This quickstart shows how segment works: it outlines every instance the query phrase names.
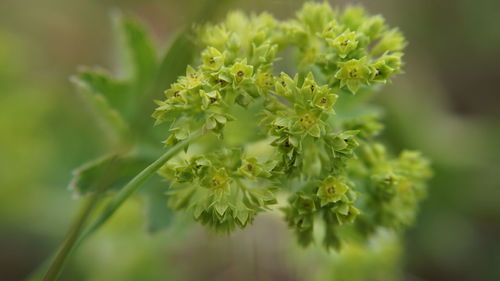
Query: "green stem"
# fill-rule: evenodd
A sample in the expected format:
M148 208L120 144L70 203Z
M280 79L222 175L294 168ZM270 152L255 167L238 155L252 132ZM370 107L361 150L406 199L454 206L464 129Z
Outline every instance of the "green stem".
M81 236L78 242L80 243L95 231L101 227L114 213L124 202L129 197L160 168L170 159L192 142L194 140L200 137L203 133L199 132L192 135L188 138L178 143L169 150L158 159L142 171L128 183L106 207L99 217L93 222Z
M178 143L171 148L164 154L134 177L129 183L122 188L119 192L108 204L104 209L100 216L81 234L84 222L88 216L88 213L78 219L77 227L74 227L65 241L61 250L52 264L44 278L43 281L55 281L59 276L63 268L65 263L72 251L80 245L85 239L102 226L131 195L136 191L162 166L169 160L193 141L201 136L203 132L197 132L186 139Z
M43 281L51 280L55 280L59 274L60 271L64 265L69 255L83 228L93 209L98 201L99 197L100 197L98 193L95 193L90 196L82 207L78 216L74 224L70 229L61 247L53 261L51 266L44 277Z

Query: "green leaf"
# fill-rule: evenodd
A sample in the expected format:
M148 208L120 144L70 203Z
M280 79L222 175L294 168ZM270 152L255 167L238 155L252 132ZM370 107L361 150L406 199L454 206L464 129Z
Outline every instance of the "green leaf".
M92 69L88 69L84 68L77 74L77 78L83 83L85 83L92 92L104 96L111 107L116 110L120 112L123 117L127 116L127 112L128 98L127 93L129 84L124 81L119 81L111 76L107 71L99 68Z
M161 61L155 83L154 92L161 93L171 85L177 78L179 76L185 73L187 65L192 62L194 55L195 44L189 39L189 35L185 30L176 36L173 40ZM155 98L154 96L150 98Z
M154 45L145 29L139 22L132 18L117 13L114 18L115 28L118 39L118 45L120 49L122 67L128 68L125 74L130 77L140 93L149 87L152 81L154 81L156 72L158 68L158 60Z
M189 38L188 31L184 31L175 36L173 40L159 64L147 90L141 92L141 98L134 106L137 112L136 117L134 120L134 130L138 130L138 134L145 135L151 134L150 128L151 119L150 115L154 110L155 106L152 101L162 99L163 95L165 89L169 88L172 83L181 75L186 72L186 65L189 65L193 61L195 45Z
M83 80L78 77L74 76L71 80L77 87L84 100L89 104L99 120L104 132L107 134L110 139L117 142L124 136L125 136L128 130L128 126L119 112L112 108L102 93L95 91L102 87L102 83L96 81L100 79L87 79Z
M157 92L161 93L163 89L156 89L155 84L157 79L160 66L156 48L145 27L136 20L130 17L117 13L114 17L114 28L117 39L117 46L119 69L123 73L119 76L127 82L126 90L122 94L123 102L126 106L129 125L135 133L148 137L150 136L147 131L150 127L146 125L151 121L149 116L155 106L152 101L156 98L152 95Z
M179 76L185 73L187 65L191 63L195 55L196 46L192 39L192 35L189 31L191 27L187 27L178 33L171 42L161 61L159 66L155 84L152 93L162 93L164 89L168 88L177 78ZM219 0L216 5L210 0L205 0L198 4L199 9L189 22L195 22L199 24L209 20L217 14L217 11L224 10L232 0ZM151 96L151 99L160 98L160 97Z
M173 210L167 206L168 195L166 194L166 190L169 184L161 181L159 177L155 177L150 180L147 185L143 188L142 193L144 194L146 207L146 225L148 232L153 233L160 231L168 227L172 220L173 214Z
M149 159L130 156L126 157L122 157L115 155L109 155L86 163L73 171L73 177L70 183L69 188L75 192L78 196L84 196L94 192L106 192L118 189L122 187L152 161Z

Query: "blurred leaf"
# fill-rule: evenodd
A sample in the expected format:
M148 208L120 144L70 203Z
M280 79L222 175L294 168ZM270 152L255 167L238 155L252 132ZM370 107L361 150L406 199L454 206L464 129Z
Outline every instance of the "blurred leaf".
M112 140L117 141L125 135L128 130L128 127L121 114L110 106L104 95L99 92L94 91L99 89L99 83L97 83L98 79L83 80L74 76L72 81L77 87L82 96L89 104L100 120L100 124L104 127L104 131Z
M158 61L155 47L149 35L141 24L131 17L124 16L117 12L114 17L115 31L117 34L119 51L122 55L121 59L122 67L128 67L129 71L128 75L135 85L137 91L143 91L150 87L151 81L154 81L155 76L158 66ZM140 96L140 92L135 94Z
M123 142L127 137L127 133L129 129L146 140L148 135L137 131L149 130L149 127L140 124L151 121L149 116L154 106L153 100L155 95L167 87L180 75L185 71L186 66L192 61L195 47L189 37L187 31L183 31L176 36L159 64L154 45L143 27L135 20L117 13L114 18L115 30L118 37L117 51L121 54L120 61L120 69L124 74L122 82L102 69L84 70L72 79L101 120L105 130L115 142ZM149 163L141 159L108 156L88 163L76 170L70 186L81 196L97 190L112 190L122 186ZM151 216L151 231L163 228L167 218ZM148 195L149 209L166 209L165 200L161 202ZM155 212L150 214L162 213L168 216L168 212ZM150 192L159 192L153 188ZM160 194L157 198L163 198Z
M135 129L143 131L141 134L147 133L145 134L151 133L151 126L147 126L151 123L151 113L154 111L155 105L152 100L161 99L164 91L166 89L181 75L186 72L186 66L192 62L194 55L195 46L189 37L187 31L184 31L175 36L162 59L149 91L145 92L143 97L140 101L140 103L135 105L139 113L135 121L136 122Z
M109 107L121 113L120 119L126 119L129 127L135 134L150 137L150 126L145 125L151 122L150 115L154 108L153 100L161 97L163 90L169 87L177 78L185 72L186 66L192 62L196 47L191 38L190 28L186 27L174 37L163 58L159 61L155 46L144 26L134 19L116 12L113 19L115 35L117 39L117 46L116 51L119 55L119 62L120 79L116 78L102 70L83 71L78 75L79 81L84 82L93 93L101 95L101 97L91 96L87 97L102 119L106 120L107 126L106 130L112 129L112 136L119 139L122 135L126 122L118 121L118 115L105 108ZM202 22L209 18L228 1L222 1L217 6L209 1L204 1L198 14L193 17L193 21Z
M193 41L191 30L190 26L187 26L176 35L169 46L159 65L158 73L152 93L157 94L162 93L164 89L168 88L177 78L179 76L185 73L187 65L192 62L195 54L196 46ZM200 2L196 13L193 14L188 22L194 22L198 24L202 24L207 21L214 18L218 12L225 10L233 0L218 0L216 5L212 0L205 0ZM152 99L159 97L152 96Z
M141 125L142 120L151 122L149 116L152 111L153 101L149 94L157 76L158 62L155 47L144 27L132 18L116 13L114 19L115 33L117 37L116 51L120 54L119 63L119 71L123 72L119 79L101 69L84 70L80 72L74 80L80 88L85 88L84 95L94 109L104 125L105 132L109 133L113 141L120 142L125 136L127 126L132 131L147 127ZM141 105L150 105L145 107Z
M77 195L82 196L98 191L101 192L105 192L118 189L122 187L150 163L150 159L132 156L122 157L115 155L109 155L87 163L74 170L72 179L69 188L74 191Z
M173 211L167 206L167 202L166 187L170 184L162 181L159 177L153 178L155 179L151 179L143 189L142 191L145 197L146 203L146 216L147 228L148 232L153 233L160 231L166 228L170 225L173 215Z
M101 120L105 130L116 143L125 143L129 141L130 134L141 137L135 140L134 147L139 147L143 144L151 142L157 143L152 126L151 113L154 109L154 99L159 98L166 88L185 72L186 66L192 62L196 47L191 38L190 28L186 27L181 32L174 36L172 41L161 60L158 59L155 46L144 26L131 17L125 16L120 13L114 13L114 31L117 38L116 51L119 55L119 75L115 76L101 69L84 70L72 79ZM103 192L115 190L122 187L153 160L139 152L142 158L135 156L120 157L114 156L107 156L87 163L75 170L70 186L78 195L85 195L96 191ZM167 196L162 188L165 184L156 179L148 183L144 188L147 204L148 228L150 232L158 231L168 226L171 216L171 210L166 206ZM198 14L193 17L193 21L202 22L206 20L228 0L223 0L217 5L213 5L212 1L206 0L200 7Z
M127 108L126 110L127 102L127 98L126 96L128 88L128 84L125 82L116 80L105 70L98 68L94 69L84 69L77 75L78 79L86 84L94 93L103 95L106 99L110 106L120 112L123 116L127 116Z
M185 73L187 65L193 60L195 47L194 43L189 38L187 32L181 32L174 38L161 62L158 74L155 88L160 91L161 91L169 87L177 78L179 76Z

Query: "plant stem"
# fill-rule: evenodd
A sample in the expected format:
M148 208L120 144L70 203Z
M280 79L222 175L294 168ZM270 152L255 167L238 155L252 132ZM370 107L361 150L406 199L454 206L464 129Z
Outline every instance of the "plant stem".
M123 188L120 191L108 204L101 214L87 229L81 236L78 242L80 243L95 231L101 227L114 213L124 202L129 197L159 169L170 159L192 142L194 140L200 137L203 133L199 132L192 135L188 138L178 143L170 149L154 162L147 167L136 176Z
M90 212L91 208L87 211L83 211L84 215L80 216L75 227L73 227L54 261L42 281L55 281L59 276L63 268L65 263L72 251L76 248L88 237L95 231L101 227L132 194L136 191L162 166L169 160L193 141L201 136L201 131L192 135L188 138L178 143L172 147L164 154L134 177L128 184L124 186L114 198L110 201L96 220L82 233L83 226ZM91 197L98 197L97 195Z
M73 246L77 240L86 222L89 217L91 212L98 201L99 197L100 197L98 193L93 193L87 200L80 210L80 212L76 219L75 223L70 229L62 245L45 276L43 280L55 280L59 274L67 259L73 248Z

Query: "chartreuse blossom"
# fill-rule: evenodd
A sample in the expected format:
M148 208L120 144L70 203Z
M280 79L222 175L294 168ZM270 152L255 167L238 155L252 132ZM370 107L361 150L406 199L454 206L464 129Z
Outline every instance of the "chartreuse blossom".
M398 30L389 27L380 15L372 16L359 7L349 8L343 11L334 10L327 4L306 3L293 19L280 21L267 14L247 16L239 12L229 14L222 23L205 25L197 28L200 50L200 57L166 92L152 116L159 122L170 123L170 134L165 143L173 145L200 131L207 134L190 144L190 148L165 164L159 173L171 182L169 207L190 212L196 220L219 231L228 232L238 227L243 228L253 221L258 213L268 210L278 201L277 193L289 194L289 202L280 202L289 226L295 230L302 245L309 245L313 240L315 226L321 222L324 226L324 246L337 248L356 231L366 237L380 227L396 229L409 224L414 218L418 203L425 193L425 184L430 175L429 163L417 152L405 151L394 159L374 140L383 127L375 113L367 110L361 99L353 95L360 91L368 93L375 85L388 83L394 75L401 72L404 38ZM294 73L279 66L296 64ZM284 57L285 49L295 53L294 59Z
M161 64L151 41L139 25L131 20L120 20L126 60L123 65L131 65L128 77L114 77L102 71L84 71L73 79L95 110L113 141L113 150L106 156L86 164L76 171L71 186L79 196L90 195L43 280L56 281L68 257L80 243L97 230L156 172L165 178L165 190L153 182L145 192L148 200L149 230L165 228L170 214L165 205L158 202L162 192L169 193L168 206L172 209L190 213L195 220L217 231L227 233L251 224L259 213L273 209L281 210L287 223L295 232L301 245L312 244L318 230L323 230L323 246L338 249L346 242L367 239L380 228L399 230L411 224L415 217L419 203L426 194L426 183L431 175L428 161L418 152L405 150L393 158L376 138L384 127L379 118L381 110L367 104L374 89L391 82L394 75L401 73L403 50L407 42L399 29L389 27L380 15L370 16L361 7L351 7L342 11L333 9L326 3L311 3L305 3L293 18L281 21L266 13L248 16L240 12L230 13L223 22L195 27L194 34L182 33L174 40ZM153 114L157 124L166 123L169 127L164 143L169 149L157 159L152 157L158 134L151 132L145 111L153 93L171 79L175 80L156 103L157 107ZM92 212L107 192L119 191L102 207L99 215L93 218ZM195 57L186 68L185 74L175 78L196 48Z

